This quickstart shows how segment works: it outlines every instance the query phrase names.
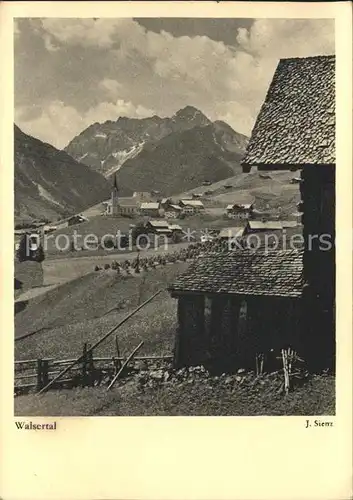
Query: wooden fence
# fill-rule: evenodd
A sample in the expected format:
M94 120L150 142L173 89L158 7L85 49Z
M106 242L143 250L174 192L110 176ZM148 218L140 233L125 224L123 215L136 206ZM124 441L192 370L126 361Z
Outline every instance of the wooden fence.
M98 385L105 381L109 382L109 385L119 377L127 367L129 361L131 366L132 356L93 357L92 352L89 345L84 344L83 348L82 361L69 369L64 377L56 380L53 388L81 386L86 387ZM20 361L15 361L15 392L18 393L30 390L40 391L56 378L63 370L75 361L76 358L58 360L51 358L44 358L40 359L32 359ZM172 361L173 355L162 355L160 356L134 356L134 368L144 363L159 361Z
M131 352L127 358L121 357L118 342L118 337L116 336L116 344L117 356L106 358L93 357L94 350L100 345L136 313L145 306L164 290L160 289L136 308L110 330L95 342L93 346L86 343L83 346L82 354L75 358L70 359L58 360L51 358L15 361L15 393L36 388L38 393L42 393L46 391L50 388L56 388L66 386L88 386L99 385L105 378L109 383L108 390L112 387L118 378L126 372L128 363L134 358L135 361L165 359L172 359L173 355L161 356L150 356L138 357L134 356L144 343L143 341Z

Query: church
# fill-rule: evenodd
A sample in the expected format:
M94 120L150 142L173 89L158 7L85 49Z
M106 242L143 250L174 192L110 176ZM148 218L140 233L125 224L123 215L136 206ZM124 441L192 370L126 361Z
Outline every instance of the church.
M119 191L117 183L116 176L114 176L114 181L112 189L111 196L110 200L103 202L105 208L104 215L112 216L115 217L121 215L135 215L139 213L139 208L138 201L137 197L119 197Z

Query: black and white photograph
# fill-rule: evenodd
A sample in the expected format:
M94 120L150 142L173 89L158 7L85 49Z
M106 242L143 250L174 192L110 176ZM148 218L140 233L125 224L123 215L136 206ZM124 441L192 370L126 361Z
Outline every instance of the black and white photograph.
M19 17L14 19L14 396L14 410L17 427L34 425L25 417L112 416L312 416L302 426L329 427L336 412L336 264L335 260L336 164L336 94L335 19L321 19L319 10L317 18L65 17Z

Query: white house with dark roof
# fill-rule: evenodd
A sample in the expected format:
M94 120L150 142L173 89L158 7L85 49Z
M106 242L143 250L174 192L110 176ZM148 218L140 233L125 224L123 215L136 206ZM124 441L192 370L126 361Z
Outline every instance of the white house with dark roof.
M204 211L204 206L201 200L193 199L182 199L179 201L179 205L182 209L184 214L192 214Z
M227 205L225 212L225 214L228 218L237 219L249 219L253 211L254 207L254 201L249 201L251 202L241 202L234 203Z
M172 235L172 231L170 228L168 221L164 220L149 220L145 225L146 231L158 235L163 235L170 236Z
M168 219L174 219L180 217L181 214L183 209L178 205L173 204L169 204L169 205L164 207L164 217Z
M144 216L156 217L160 217L161 215L160 205L159 202L142 202L140 206L140 214Z

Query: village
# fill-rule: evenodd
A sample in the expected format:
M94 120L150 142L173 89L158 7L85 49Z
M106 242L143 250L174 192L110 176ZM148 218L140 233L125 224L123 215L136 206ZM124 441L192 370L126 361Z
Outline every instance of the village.
M15 229L15 252L19 247L19 241L26 235L39 236L33 244L37 244L46 235L51 235L46 241L52 241L56 235L65 234L70 235L74 231L88 233L90 229L94 232L97 222L100 227L99 233L112 235L111 245L102 246L103 249L111 251L115 248L124 246L121 242L129 240L129 234L138 226L141 234L158 236L162 235L167 238L169 243L182 243L190 235L188 242L222 240L244 237L251 234L266 233L279 233L289 229L296 234L300 234L302 213L297 210L285 216L278 210L257 210L254 197L249 194L245 197L235 191L230 196L240 200L221 205L210 197L210 191L187 194L182 198L174 197L162 198L158 192L134 192L132 197L120 197L116 177L114 177L110 199L81 213L47 224L39 222L29 228ZM73 247L71 240L66 252L90 249L90 245L78 246ZM56 256L60 249L47 245L48 256ZM297 177L290 178L291 184L297 184ZM225 184L222 189L227 192L231 186ZM121 245L118 245L117 232L119 232ZM299 189L292 192L299 198ZM299 200L295 208L301 207ZM72 231L64 231L70 227ZM259 173L260 178L264 175Z
M57 242L60 235L69 239L66 248L46 247L41 265L42 277L30 289L22 291L21 270L17 276L15 363L15 392L26 411L39 411L28 400L32 390L50 398L53 389L69 390L75 387L89 387L92 391L107 390L133 385L135 397L146 402L154 391L183 395L192 386L197 390L210 386L212 392L231 390L245 398L264 387L270 391L288 396L321 374L335 373L335 289L334 246L323 252L318 238L313 248L309 247L310 235L328 235L334 239L335 193L334 55L280 60L266 98L266 105L260 111L242 162L242 176L256 176L261 183L271 182L285 171L292 199L289 210L257 205L257 196L244 196L227 180L214 192L212 184L205 179L202 187L181 195L165 197L160 192L136 192L130 197L120 197L117 179L113 178L110 198L79 214L51 223L15 230L16 252L21 251L21 242L27 236L33 240L29 251L35 253L47 235ZM94 248L73 246L73 230L95 236ZM129 403L122 411L113 402L110 414L135 414ZM307 413L308 408L282 404L282 412ZM133 245L121 248L116 239L117 230L126 241L133 234ZM162 414L164 410L154 407L149 399L147 413ZM285 245L293 235L300 242L295 248ZM151 248L146 239L152 234L160 243ZM319 96L314 103L301 99L303 94ZM277 97L279 88L289 89L282 101ZM312 105L321 120L310 121ZM230 405L225 414L237 414L239 410ZM220 191L227 193L222 203L216 198ZM247 407L246 414L258 414L256 409ZM228 244L240 241L235 252ZM101 245L108 233L110 245ZM45 308L52 313L34 315ZM173 406L172 415L183 410ZM85 409L90 415L99 410Z

